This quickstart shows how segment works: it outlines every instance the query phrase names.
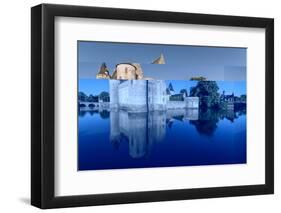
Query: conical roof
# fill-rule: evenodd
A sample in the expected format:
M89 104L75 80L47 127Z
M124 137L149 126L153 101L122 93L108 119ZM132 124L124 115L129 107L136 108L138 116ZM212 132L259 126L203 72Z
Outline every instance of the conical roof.
M171 83L169 83L168 87L169 91L174 91L173 87Z
M98 74L108 74L108 71L105 63L102 63L101 68L100 66L100 70Z
M165 64L165 62L164 55L161 53L160 57L159 57L155 60L151 63L153 64Z

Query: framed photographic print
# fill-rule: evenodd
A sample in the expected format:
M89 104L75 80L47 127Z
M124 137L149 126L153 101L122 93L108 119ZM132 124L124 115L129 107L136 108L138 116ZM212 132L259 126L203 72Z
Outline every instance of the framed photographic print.
M31 8L31 29L32 49L31 77L32 100L31 181L31 204L40 208L52 208L174 200L267 194L273 194L274 187L274 20L269 18L245 17L107 8L43 4Z

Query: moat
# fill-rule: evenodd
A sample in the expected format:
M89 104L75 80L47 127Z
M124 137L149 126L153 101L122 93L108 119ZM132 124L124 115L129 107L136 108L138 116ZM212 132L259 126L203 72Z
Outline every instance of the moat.
M79 124L78 163L78 170L90 170L111 169L134 168L181 166L216 165L223 164L239 164L246 163L246 110L241 109L234 111L214 111L208 110L203 112L196 109L180 109L178 110L157 111L137 113L131 113L121 110L79 111L78 126Z

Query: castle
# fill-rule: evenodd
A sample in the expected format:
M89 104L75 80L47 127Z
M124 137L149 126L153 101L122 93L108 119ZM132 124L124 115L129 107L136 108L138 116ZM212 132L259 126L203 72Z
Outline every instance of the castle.
M123 63L117 64L115 70L111 76L104 62L103 63L98 74L96 76L97 79L109 79L110 109L121 109L133 112L137 112L160 111L171 109L178 109L199 108L199 101L198 97L188 97L187 93L183 94L176 94L167 87L164 80L154 80L148 77L145 77L140 64L136 63ZM152 64L165 64L165 60L163 54L161 54L160 57L153 61ZM170 97L179 95L182 98L178 100L174 100Z

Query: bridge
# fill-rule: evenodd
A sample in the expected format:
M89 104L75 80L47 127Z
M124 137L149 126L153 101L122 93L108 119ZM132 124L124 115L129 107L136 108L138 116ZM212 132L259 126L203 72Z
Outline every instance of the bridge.
M78 108L79 106L79 109L89 110L93 110L101 108L105 109L109 108L109 102L85 102L79 101Z

